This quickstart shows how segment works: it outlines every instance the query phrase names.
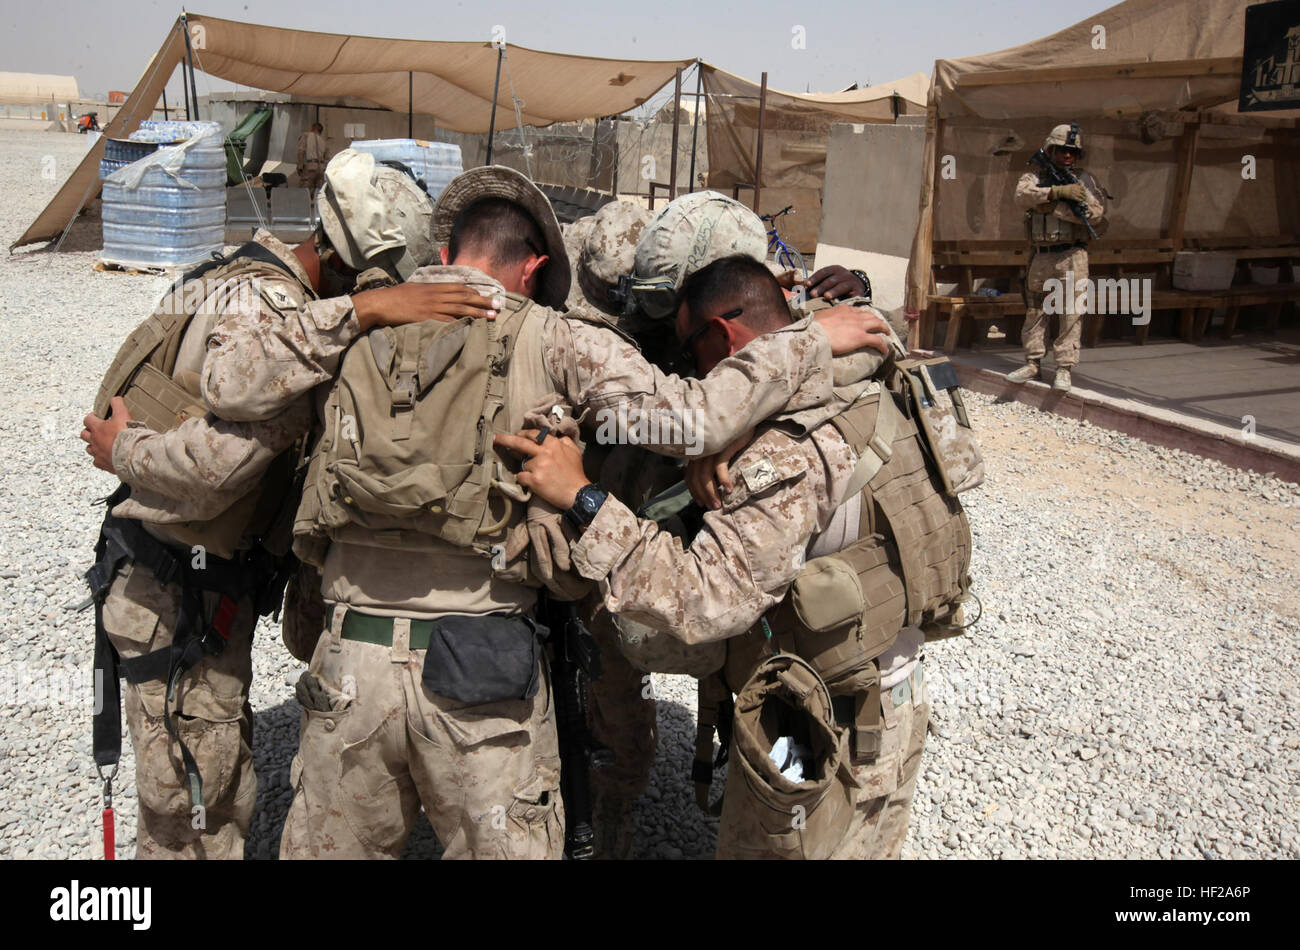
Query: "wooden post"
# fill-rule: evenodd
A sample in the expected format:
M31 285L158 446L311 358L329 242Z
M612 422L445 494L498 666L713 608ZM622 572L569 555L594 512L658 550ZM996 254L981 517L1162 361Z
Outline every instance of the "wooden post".
M697 186L695 176L697 141L700 115L702 108L702 66L701 61L696 59L697 85L695 101L695 110L693 121L690 167L687 193L694 191Z
M761 75L761 83L759 113L755 157L755 171L753 209L756 214L760 214L759 208L762 184L762 163L767 87L767 74L765 70Z
M1168 236L1172 241L1175 254L1182 249L1185 226L1189 202L1190 188L1193 174L1200 129L1199 123L1191 123L1185 127L1179 142L1178 162L1174 187L1173 205L1171 210Z
M408 138L413 138L413 72L408 70Z
M671 140L671 152L669 190L669 201L673 200L676 195L680 117L681 89L681 67L676 67L675 74L673 124Z

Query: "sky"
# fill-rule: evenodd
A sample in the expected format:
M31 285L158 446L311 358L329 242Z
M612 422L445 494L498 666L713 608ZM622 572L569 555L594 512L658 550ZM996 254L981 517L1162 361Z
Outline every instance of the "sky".
M416 0L319 0L313 4L232 0L196 0L195 13L273 26L410 39L489 40L494 25L504 25L508 44L583 55L652 59L698 58L755 81L767 69L770 87L791 91L833 92L856 82L864 86L931 70L934 60L994 51L1048 35L1112 4L1104 0L1079 5L1039 0L888 0L822 0L814 5L778 0L731 0L707 5L696 0L558 0L549 3L483 0L420 2ZM84 96L103 95L109 90L131 90L181 8L160 0L47 0L41 3L5 4L5 29L0 36L0 71L74 75ZM199 94L233 88L229 83L198 75ZM793 49L796 26L803 28L807 48ZM180 96L179 71L168 88L169 101Z

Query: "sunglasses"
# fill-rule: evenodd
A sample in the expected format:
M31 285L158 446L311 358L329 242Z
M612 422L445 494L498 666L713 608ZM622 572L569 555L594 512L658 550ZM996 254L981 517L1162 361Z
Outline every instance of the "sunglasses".
M712 326L712 318L693 331L682 341L681 358L686 364L693 367L696 365L694 349L694 343ZM743 308L738 308L720 315L715 319L732 320L744 313Z

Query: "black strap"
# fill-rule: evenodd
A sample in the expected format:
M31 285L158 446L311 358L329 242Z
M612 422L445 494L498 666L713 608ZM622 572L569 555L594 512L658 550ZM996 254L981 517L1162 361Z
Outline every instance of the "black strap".
M218 615L224 611L227 620L239 600L251 596L262 602L265 589L279 576L272 563L258 557L239 562L207 555L203 570L195 570L184 558L150 535L139 521L113 517L112 509L129 496L129 487L124 484L105 500L108 507L95 550L96 563L85 573L95 608L95 667L103 687L92 722L93 754L97 766L116 766L121 754L121 714L120 679L135 684L163 679L167 684L163 723L169 735L180 747L194 808L203 808L202 781L195 759L176 730L172 709L180 677L206 656L221 653L227 631L217 628ZM109 640L103 621L103 602L116 574L128 560L146 569L163 584L179 583L182 593L171 646L142 656L123 660ZM211 617L205 615L203 596L208 591L221 596L218 612Z

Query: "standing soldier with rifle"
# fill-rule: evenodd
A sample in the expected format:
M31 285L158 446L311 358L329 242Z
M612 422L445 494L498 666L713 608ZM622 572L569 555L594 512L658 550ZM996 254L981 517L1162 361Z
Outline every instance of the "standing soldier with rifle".
M1078 363L1082 327L1079 303L1088 279L1087 241L1098 236L1094 226L1105 214L1104 191L1089 173L1075 168L1084 156L1078 123L1056 125L1029 163L1035 167L1020 177L1015 194L1017 206L1026 212L1026 224L1031 247L1025 293L1028 307L1022 336L1026 365L1007 375L1008 381L1019 384L1038 377L1046 348L1045 340L1049 313L1044 312L1045 284L1051 278L1064 284L1064 304L1053 352L1057 367L1052 389L1063 393L1071 388L1070 369Z

